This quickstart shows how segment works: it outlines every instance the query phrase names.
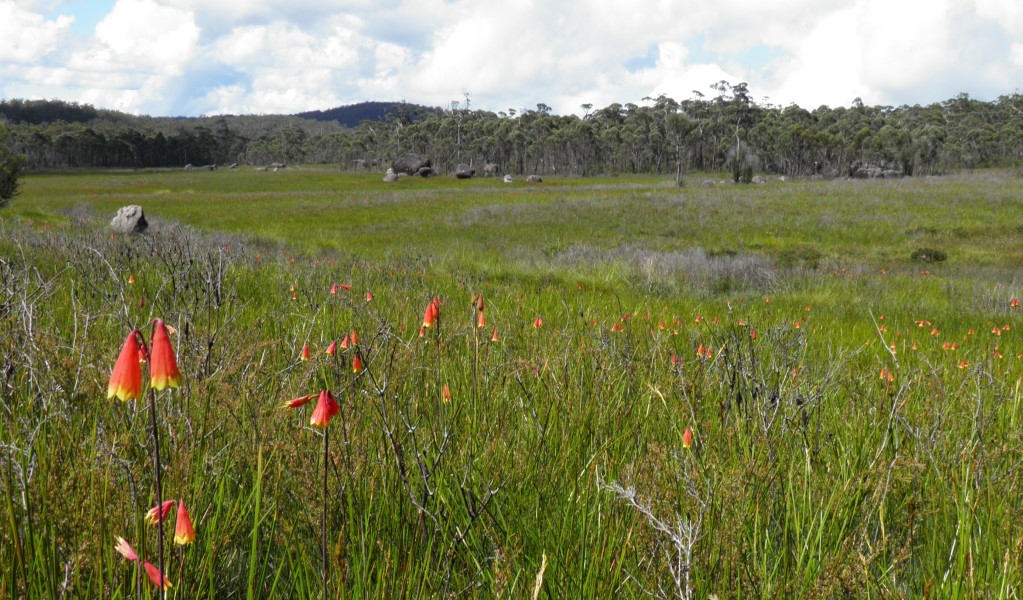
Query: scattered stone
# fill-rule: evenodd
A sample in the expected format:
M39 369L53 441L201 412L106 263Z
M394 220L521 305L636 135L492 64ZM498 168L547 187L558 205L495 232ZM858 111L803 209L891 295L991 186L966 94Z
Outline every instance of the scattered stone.
M532 183L539 183L543 181L541 177L538 175L534 175L527 176L526 181Z
M457 165L455 173L455 177L459 179L468 179L472 178L475 174L475 170L468 165L463 163Z
M506 184L510 184L514 182L511 175L509 174L505 174L503 178L503 182Z
M125 234L132 233L142 233L146 231L148 227L148 223L145 217L142 207L138 205L129 205L120 208L110 223L111 229L116 233L121 233Z
M852 178L860 179L877 178L901 178L905 175L900 171L892 169L887 169L882 166L863 164L859 161L854 161L850 167L848 175Z
M394 172L393 168L388 168L388 169L383 179L384 182L395 182L398 178L397 174Z
M500 167L495 163L485 163L483 171L484 177L488 177L498 175L500 172Z
M757 176L756 176L751 179L751 183L756 184L766 184L768 180L764 177L759 175Z
M409 175L414 175L427 176L432 174L432 164L429 158L425 159L415 155L410 155L405 158L394 162L391 166L395 173L403 173Z
M190 162L183 167L183 170L190 170L194 167L193 166Z
M235 169L238 167L238 163L236 162L229 165L228 169Z

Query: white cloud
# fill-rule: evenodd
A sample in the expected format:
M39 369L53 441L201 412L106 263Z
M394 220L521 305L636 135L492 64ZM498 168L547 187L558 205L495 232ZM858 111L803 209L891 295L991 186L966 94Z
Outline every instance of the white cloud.
M0 41L0 63L8 62L17 63L31 63L39 61L46 55L56 49L62 37L66 34L74 20L72 16L59 16L55 19L47 19L41 15L22 8L11 0L0 1Z
M1023 67L1023 43L1016 42L1011 45L1010 55L1012 63L1018 67Z
M1023 36L1023 3L1018 0L976 0L976 9L978 15L1002 27L1005 31L1018 36Z
M118 0L112 11L96 25L95 43L87 54L77 56L82 60L98 60L100 68L118 70L136 70L167 75L179 74L184 65L195 56L200 31L195 23L194 14L189 11L161 5L153 0Z
M78 0L0 0L0 39L16 41L0 45L0 94L30 97L57 97L155 114L178 114L182 105L195 112L292 112L368 100L398 100L444 106L470 92L474 107L495 110L550 104L558 112L581 112L579 104L640 103L643 97L667 94L677 99L690 97L694 89L706 94L714 81L748 82L753 96L781 103L848 105L856 96L868 103L935 102L962 91L990 99L1023 79L1023 6L1023 0L647 0L625 6L618 0L507 0L498 7L475 0L327 0L309 3L278 0L118 0L92 31L72 32L73 17L55 16Z

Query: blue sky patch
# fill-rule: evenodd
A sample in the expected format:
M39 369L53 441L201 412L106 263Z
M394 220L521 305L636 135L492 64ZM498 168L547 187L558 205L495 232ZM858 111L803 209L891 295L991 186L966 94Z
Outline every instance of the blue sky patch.
M99 21L113 9L114 0L67 0L58 4L45 16L49 19L54 19L61 15L73 16L75 20L71 29L81 36L89 37L94 34L95 28Z

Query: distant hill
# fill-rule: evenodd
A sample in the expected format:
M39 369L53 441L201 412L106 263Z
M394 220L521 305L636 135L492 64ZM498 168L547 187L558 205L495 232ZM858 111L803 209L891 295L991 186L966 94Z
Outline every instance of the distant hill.
M335 121L347 127L354 127L364 121L385 121L390 116L401 119L408 123L415 122L428 114L440 112L440 109L401 102L386 102L370 101L328 109L298 113L293 116L320 121Z

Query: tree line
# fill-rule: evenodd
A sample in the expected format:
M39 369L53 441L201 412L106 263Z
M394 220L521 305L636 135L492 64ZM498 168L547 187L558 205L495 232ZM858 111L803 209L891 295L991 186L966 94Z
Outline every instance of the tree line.
M805 109L796 105L780 106L754 100L746 83L717 82L708 96L697 92L683 101L664 96L597 108L584 103L581 115L558 115L542 102L534 108L494 112L470 108L469 98L438 110L398 102L384 119L366 120L351 128L334 121L283 115L220 116L191 118L140 117L61 101L0 101L0 121L8 128L8 151L24 155L27 169L179 167L217 164L326 163L345 170L364 169L384 170L393 161L411 154L431 158L436 172L453 172L459 163L481 168L486 163L496 163L505 173L586 175L619 173L684 175L688 171L727 170L739 181L757 173L797 176L845 176L854 162L875 165L910 175L938 174L954 169L1018 165L1023 159L1023 94L1003 95L992 101L978 101L965 94L924 106L866 106L858 99L849 107Z

